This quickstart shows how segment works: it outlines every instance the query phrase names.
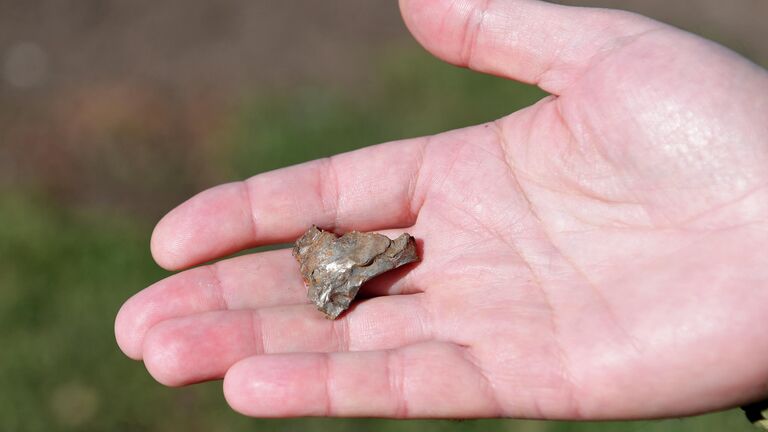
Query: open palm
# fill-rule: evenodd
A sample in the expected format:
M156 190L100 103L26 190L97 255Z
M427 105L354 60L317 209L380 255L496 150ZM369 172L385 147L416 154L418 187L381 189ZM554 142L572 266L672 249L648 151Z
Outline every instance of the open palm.
M287 249L243 256L183 271L142 291L124 305L116 320L117 341L128 356L144 360L150 373L163 384L180 385L224 377L224 393L234 409L253 416L321 416L611 418L657 417L690 414L727 407L764 395L768 381L768 341L760 327L768 301L768 74L720 46L647 19L624 12L564 7L535 1L401 0L406 22L422 44L435 54L455 64L539 85L553 95L530 107L494 122L430 137L384 144L264 174L203 192L169 213L157 226L151 246L159 265L178 270L250 247L295 240L311 223L334 231L375 230L393 234L406 230L418 239L422 261L383 276L363 288L369 297L332 322L308 304L297 266Z

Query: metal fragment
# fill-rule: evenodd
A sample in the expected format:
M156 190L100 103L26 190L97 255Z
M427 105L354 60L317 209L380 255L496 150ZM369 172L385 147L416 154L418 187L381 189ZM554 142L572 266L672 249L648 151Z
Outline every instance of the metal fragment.
M349 307L362 284L380 274L401 266L418 260L414 238L406 233L393 240L381 234L373 233L350 232L338 237L333 233L322 230L313 225L297 241L292 253L300 265L300 270L308 290L307 295L309 300L330 319L335 319L338 315Z

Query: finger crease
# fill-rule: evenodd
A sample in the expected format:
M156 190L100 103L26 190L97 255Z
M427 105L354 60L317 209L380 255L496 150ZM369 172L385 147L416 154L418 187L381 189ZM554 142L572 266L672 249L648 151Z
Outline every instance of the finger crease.
M408 216L408 223L413 224L417 219L424 202L424 194L419 193L419 186L421 177L421 173L427 148L431 142L431 136L425 138L419 145L415 169L412 175L408 190L408 195L407 199L409 215Z
M472 60L484 22L488 13L491 0L485 0L479 5L478 5L471 15L467 18L464 29L464 42L462 46L461 62L471 69L472 67Z
M330 226L323 227L335 232L339 224L339 182L336 168L333 156L322 159L322 163L318 177L318 193L323 214L330 218Z
M209 272L210 277L214 286L214 290L217 295L219 302L220 308L224 310L228 310L230 303L228 297L227 291L222 282L220 276L220 271L218 263L213 263L212 265L206 266Z
M331 355L328 353L321 354L323 359L324 369L325 376L323 381L325 385L324 392L325 390L325 404L324 409L325 411L324 416L331 416L333 413L333 407L331 385L331 377L332 375L330 371L331 369Z
M349 324L349 320L348 315L340 319L331 321L331 329L333 333L333 339L335 343L337 351L341 352L345 352L350 350Z
M254 201L252 195L251 187L247 181L243 181L245 182L240 182L241 186L241 193L243 196L243 200L246 204L247 210L247 217L249 221L249 225L251 230L252 241L253 240L257 239L256 212Z
M395 407L394 418L406 418L408 415L408 404L405 392L404 383L404 367L401 353L394 350L386 350L386 371L389 381L390 392L393 396L395 400Z
M415 295L415 300L417 308L419 309L415 316L419 326L419 336L426 340L430 340L434 338L434 332L432 324L432 312L430 307L425 302L427 293L424 293L419 295Z
M251 327L253 336L252 337L255 349L257 354L262 354L266 353L266 342L264 337L262 321L261 316L257 308L251 311Z

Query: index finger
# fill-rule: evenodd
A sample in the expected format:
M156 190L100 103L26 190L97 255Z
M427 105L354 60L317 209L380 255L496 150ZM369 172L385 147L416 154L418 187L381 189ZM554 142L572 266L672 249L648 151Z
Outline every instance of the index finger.
M257 175L244 181L221 185L200 193L169 212L157 225L152 236L151 246L153 257L159 265L170 270L183 268L223 256L244 249L261 245L293 241L312 224L331 230L370 230L407 227L414 223L419 206L418 180L426 139L420 138L378 145Z

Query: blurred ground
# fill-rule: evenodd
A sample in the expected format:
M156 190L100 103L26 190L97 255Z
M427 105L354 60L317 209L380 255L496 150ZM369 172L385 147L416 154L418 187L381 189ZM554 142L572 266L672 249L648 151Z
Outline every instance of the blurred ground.
M366 97L376 70L388 61L385 52L394 50L421 53L402 25L395 2L326 1L288 0L277 2L237 0L175 0L167 1L83 0L75 2L48 0L0 0L0 60L4 69L0 87L0 180L30 182L65 201L117 205L155 217L183 196L228 176L210 161L210 148L220 145L213 138L242 103L266 93L277 95L294 92L297 87L330 88L349 97ZM670 2L659 0L571 0L567 3L628 8L717 39L762 64L768 64L768 28L763 22L768 13L768 2L760 0ZM142 172L140 181L133 174Z
M121 356L112 338L112 319L122 300L163 275L150 260L147 244L152 224L161 214L197 190L262 171L382 141L437 132L495 118L529 104L543 96L538 90L450 67L430 58L414 43L401 23L395 2L285 0L278 2L235 0L208 1L196 0L81 0L73 3L50 0L0 0L0 321L0 347L0 430L244 430L262 426L270 429L485 430L544 431L596 430L645 431L688 430L750 430L737 411L681 421L587 424L501 421L463 422L403 422L364 420L311 420L263 421L246 419L228 411L217 383L183 389L165 389L151 380L140 365ZM633 9L717 40L764 65L768 65L767 1L761 0L716 1L599 0L567 3Z

